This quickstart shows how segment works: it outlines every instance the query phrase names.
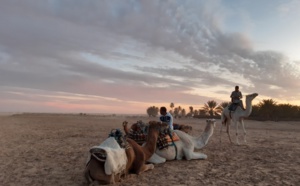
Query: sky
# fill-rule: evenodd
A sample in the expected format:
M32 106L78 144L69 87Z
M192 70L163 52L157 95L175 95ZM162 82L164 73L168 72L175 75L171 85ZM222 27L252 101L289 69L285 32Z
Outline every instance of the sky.
M146 109L151 106L165 106L169 108L171 102L188 110L189 105L199 110L209 99L219 102L230 101L229 95L238 84L244 96L253 93L260 94L252 103L256 104L265 99L272 99L278 103L288 103L300 106L300 10L300 1L296 0L184 0L49 0L0 0L0 112L65 112L142 114L146 114Z

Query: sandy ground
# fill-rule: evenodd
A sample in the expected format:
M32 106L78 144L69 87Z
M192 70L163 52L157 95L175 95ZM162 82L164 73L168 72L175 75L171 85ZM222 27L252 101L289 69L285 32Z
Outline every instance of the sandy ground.
M13 185L87 185L83 177L83 172L88 150L92 146L100 144L108 135L111 129L121 128L122 122L126 120L132 123L138 120L149 121L149 118L128 116L106 117L98 115L60 114L19 114L17 115L0 115L0 171L0 185L6 186ZM208 160L176 161L171 161L164 164L156 165L154 169L139 175L131 175L126 179L116 185L132 186L139 185L244 185L300 185L300 122L261 122L246 120L246 125L248 137L248 145L230 145L225 130L222 134L223 143L219 142L220 120L214 133L207 146L200 151L208 155ZM193 136L202 134L205 124L205 120L195 119L176 119L175 123L189 124L193 126ZM232 126L232 136L235 140L234 131Z

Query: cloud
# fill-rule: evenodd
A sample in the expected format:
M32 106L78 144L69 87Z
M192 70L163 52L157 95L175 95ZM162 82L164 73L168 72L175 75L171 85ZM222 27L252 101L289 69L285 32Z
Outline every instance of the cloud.
M0 5L0 91L4 87L19 87L21 93L24 88L47 91L52 94L59 92L114 98L126 102L172 102L176 101L187 104L199 103L211 98L206 96L205 91L224 92L228 89L239 83L248 93L259 92L266 96L293 99L299 95L296 91L286 92L287 89L295 90L300 88L299 81L299 66L279 52L269 51L256 51L251 40L245 33L226 33L221 29L227 14L221 1L161 1L157 0L149 1L130 0L126 1L110 0L104 1L58 0L38 2L31 0L22 2L3 0ZM205 89L204 93L189 94L198 89ZM217 90L208 87L219 87ZM277 86L276 90L269 88Z
M282 18L287 17L290 15L295 16L295 15L299 15L299 13L298 9L300 5L300 2L296 0L289 0L291 1L287 1L280 3L278 7L277 8L278 13L279 13Z

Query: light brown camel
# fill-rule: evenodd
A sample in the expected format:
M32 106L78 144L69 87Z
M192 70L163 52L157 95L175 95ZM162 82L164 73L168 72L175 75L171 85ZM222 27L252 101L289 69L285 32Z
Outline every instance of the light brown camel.
M226 126L226 131L228 135L230 142L232 143L230 135L230 130L229 132L231 121L232 120L235 125L236 129L236 142L239 146L238 133L238 124L239 122L242 126L244 134L244 141L246 144L246 132L244 124L244 118L246 118L251 114L252 110L252 100L258 96L257 92L252 94L246 95L246 108L244 111L241 107L237 107L235 111L230 111L228 105L227 107L223 109L221 116L221 121L222 123L220 131L220 143L221 141L221 137L222 129L223 125Z
M152 156L156 149L156 143L159 132L168 129L168 125L164 123L153 121L149 122L148 138L145 145L143 146L138 145L134 140L128 138L126 139L127 143L127 148L125 149L127 160L126 166L125 170L120 170L115 174L107 175L105 169L105 162L97 160L94 156L92 156L85 169L84 173L85 177L89 183L107 184L114 183L118 181L123 177L130 173L140 174L141 173L154 168L154 164L146 164L146 161ZM105 157L105 152L103 152L103 153ZM114 161L118 161L117 159Z

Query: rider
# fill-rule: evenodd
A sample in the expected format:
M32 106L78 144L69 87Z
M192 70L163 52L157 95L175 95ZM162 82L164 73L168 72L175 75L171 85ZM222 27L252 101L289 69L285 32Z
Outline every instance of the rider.
M160 115L161 113L160 120L160 121L165 123L169 124L169 127L172 131L173 129L173 119L172 115L168 112L167 111L166 107L161 107L160 110Z
M235 86L235 91L232 92L230 98L231 96L231 101L233 104L237 104L238 105L244 110L245 110L243 104L242 99L241 101L242 97L242 94L240 90L239 92L239 86Z

